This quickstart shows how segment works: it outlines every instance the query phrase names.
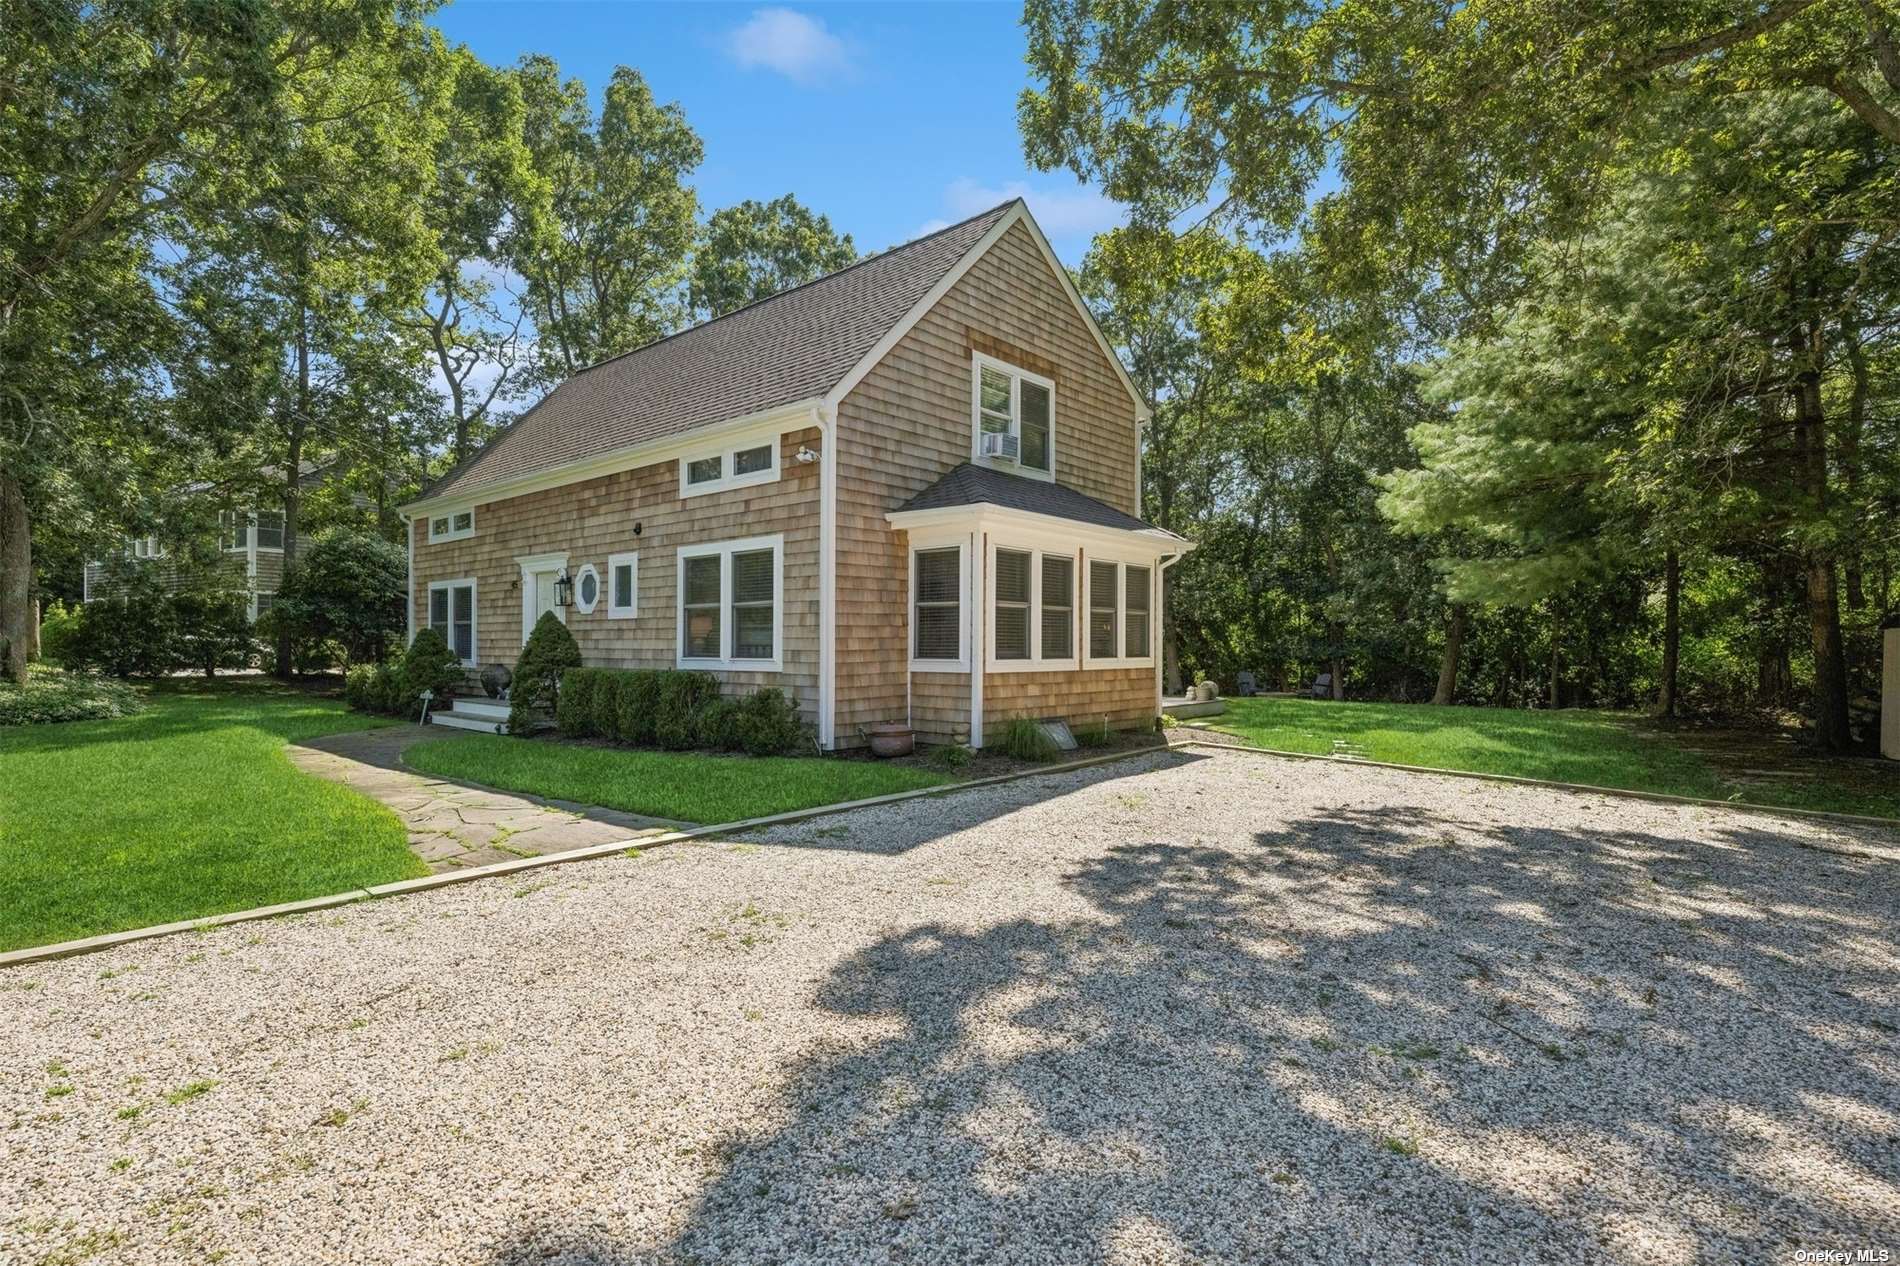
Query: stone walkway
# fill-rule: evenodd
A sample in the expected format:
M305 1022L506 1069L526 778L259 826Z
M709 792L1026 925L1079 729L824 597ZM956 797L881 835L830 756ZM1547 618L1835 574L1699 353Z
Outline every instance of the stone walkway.
M390 807L406 824L411 849L436 873L660 834L687 824L445 780L414 772L401 763L402 752L418 741L442 737L448 731L417 725L404 725L317 738L289 746L290 760L305 772L346 785Z

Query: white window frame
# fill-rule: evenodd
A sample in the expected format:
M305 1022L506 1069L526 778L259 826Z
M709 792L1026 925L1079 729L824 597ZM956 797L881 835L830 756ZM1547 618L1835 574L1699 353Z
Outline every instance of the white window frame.
M968 672L970 665L970 643L971 621L969 609L970 573L969 541L966 535L946 539L913 539L910 550L906 613L909 670L916 672ZM955 659L921 659L916 656L916 635L917 555L921 552L934 552L954 548L958 555L958 653Z
M738 439L730 439L686 453L678 459L680 497L685 498L756 486L779 481L784 463L780 451L780 436L776 429L770 434L753 433ZM764 469L743 474L733 474L738 453L762 447L769 448L771 459ZM688 483L688 473L693 462L715 457L721 461L721 474L719 478L695 483Z
M638 617L639 585L639 553L635 551L613 554L608 557L605 581L608 606L607 615L609 619L633 619ZM630 603L624 607L616 603L614 597L614 575L623 566L631 568Z
M471 538L475 535L476 527L475 506L466 506L458 508L434 512L429 517L429 543L433 544ZM468 520L466 526L457 529L455 521L466 514ZM445 523L448 527L440 533L435 529L438 521Z
M1073 566L1080 566L1080 553L1040 545L1031 540L993 534L988 545L985 592L982 596L985 620L986 671L997 673L1040 671L1075 671L1081 666L1075 642L1076 624L1075 592L1071 596L1071 656L1045 660L1042 647L1042 561L1045 556L1067 558ZM996 601L994 596L997 574L997 554L999 550L1030 554L1030 596L1029 611L1030 659L997 659L995 625ZM1078 580L1074 588L1079 591L1083 586Z
M131 543L131 556L138 560L155 560L165 557L165 552L155 536L134 537Z
M676 555L674 647L676 666L683 669L758 671L782 671L784 652L784 534L780 533L765 536L681 546ZM766 659L734 657L733 648L737 621L732 618L732 555L770 548L773 552L773 657ZM721 655L717 658L688 657L684 654L685 606L685 572L687 558L717 555L720 559L720 623Z
M1157 579L1160 570L1155 560L1139 558L1130 559L1089 553L1084 549L1079 565L1083 571L1078 581L1082 615L1077 649L1085 669L1098 669L1153 667L1154 647L1159 634L1156 612L1158 608ZM1097 657L1089 652L1089 622L1092 617L1093 578L1092 569L1095 564L1112 564L1115 568L1115 656ZM1127 606L1126 599L1127 569L1132 565L1149 571L1149 654L1141 657L1125 657Z
M971 460L978 464L1005 469L1026 477L1054 482L1057 465L1056 436L1057 401L1055 383L1050 379L973 349L971 373ZM1047 471L1028 466L1021 461L1011 462L983 457L981 453L982 421L981 388L982 370L986 367L1010 376L1010 433L1018 438L1020 452L1022 415L1021 410L1021 384L1027 381L1043 387L1049 393L1049 465Z
M219 513L219 544L223 553L248 553L253 539L253 529L248 512L225 510ZM230 534L242 527L242 534L236 544L231 543Z
M590 561L581 565L571 578L573 587L573 603L576 610L583 614L592 614L598 606L601 598L601 575ZM581 583L582 578L589 575L593 576L595 584L595 596L592 602L583 601Z
M440 589L451 590L467 586L470 593L470 657L460 661L467 667L472 667L479 661L479 608L477 582L473 576L432 582L428 586L428 597L426 609L425 627L436 627L433 623L433 594ZM444 635L453 653L453 597L451 592L449 600L449 629Z

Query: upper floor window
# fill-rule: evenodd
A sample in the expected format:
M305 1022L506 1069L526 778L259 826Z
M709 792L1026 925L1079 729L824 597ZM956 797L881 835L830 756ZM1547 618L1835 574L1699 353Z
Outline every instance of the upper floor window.
M979 352L973 354L973 444L975 457L979 462L1000 464L1031 476L1052 479L1054 468L1054 383L1050 380Z
M755 437L687 456L681 459L681 496L691 496L774 482L780 478L777 437Z
M433 543L467 538L474 534L474 514L472 508L433 516L429 525L429 541Z
M256 535L256 547L261 550L282 550L284 545L284 534L285 518L282 511L260 511L253 517L253 524Z
M223 549L230 552L248 551L254 545L258 550L282 551L284 544L284 515L282 511L225 511L220 513L220 542Z
M148 536L133 539L131 543L131 554L133 558L143 560L160 558L164 556L164 552L156 537Z

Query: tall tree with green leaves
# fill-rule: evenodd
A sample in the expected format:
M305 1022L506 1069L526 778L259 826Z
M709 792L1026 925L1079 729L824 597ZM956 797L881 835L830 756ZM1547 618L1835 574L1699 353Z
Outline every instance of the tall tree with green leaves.
M563 78L551 58L525 57L515 72L525 106L524 135L535 177L547 185L549 219L521 226L513 241L512 262L526 281L525 304L535 324L541 379L558 379L603 358L625 352L674 330L684 317L681 293L697 229L697 196L687 180L702 160L704 147L677 104L659 104L640 72L621 65L612 74L597 118L581 81Z
M689 284L689 304L698 319L715 317L855 263L858 254L849 234L837 235L828 218L805 207L789 193L768 203L749 199L715 212L708 220L694 255Z

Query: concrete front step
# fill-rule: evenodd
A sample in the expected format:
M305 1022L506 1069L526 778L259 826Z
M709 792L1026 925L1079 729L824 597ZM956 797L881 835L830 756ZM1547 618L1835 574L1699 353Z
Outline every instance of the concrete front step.
M485 733L502 734L508 733L505 708L500 718L484 715L471 715L458 709L447 712L432 714L432 724L453 728Z
M451 700L451 711L461 714L476 717L483 717L494 720L507 720L511 706L506 702L474 698L458 698Z

